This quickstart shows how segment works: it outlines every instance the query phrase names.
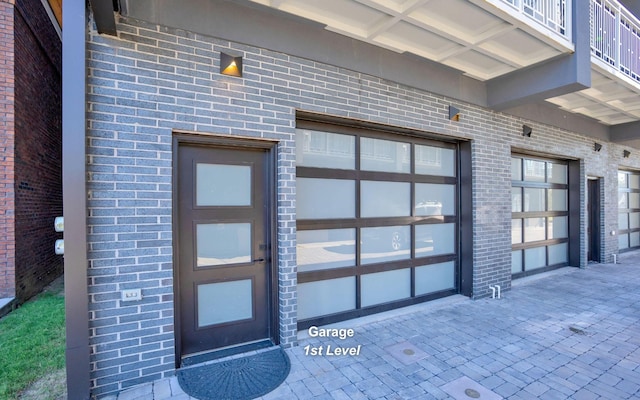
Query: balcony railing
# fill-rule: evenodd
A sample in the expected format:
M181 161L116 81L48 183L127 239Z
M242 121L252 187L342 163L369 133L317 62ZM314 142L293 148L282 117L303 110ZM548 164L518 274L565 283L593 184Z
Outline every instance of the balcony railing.
M570 33L567 16L571 16L567 0L501 0L516 9L524 15L542 24L552 31L570 39Z
M640 21L617 1L613 0L591 0L590 6L591 28L591 53L637 82L640 82Z

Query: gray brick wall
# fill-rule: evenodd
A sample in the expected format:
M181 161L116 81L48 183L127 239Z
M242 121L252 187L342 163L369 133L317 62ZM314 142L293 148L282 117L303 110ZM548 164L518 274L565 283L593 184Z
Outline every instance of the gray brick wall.
M96 397L174 373L172 230L172 130L277 139L277 226L280 340L285 347L296 344L295 110L303 110L416 129L454 138L472 140L473 203L461 205L473 209L474 298L489 295L489 285L498 284L509 290L511 278L511 198L510 159L512 151L536 152L555 157L582 160L581 177L600 176L604 182L603 204L605 233L617 229L617 166L640 168L640 156L622 159L623 146L606 143L600 154L593 151L593 140L575 133L505 115L359 73L282 54L131 19L119 19L119 38L98 35L93 28L88 38L88 97L89 283L92 389ZM244 78L232 78L218 75L220 50L244 56ZM143 301L123 303L119 298L121 289L142 288ZM617 251L617 236L603 235L603 251L607 257ZM461 120L455 123L447 119L449 103L461 109ZM533 127L533 137L526 138L521 135L522 123Z

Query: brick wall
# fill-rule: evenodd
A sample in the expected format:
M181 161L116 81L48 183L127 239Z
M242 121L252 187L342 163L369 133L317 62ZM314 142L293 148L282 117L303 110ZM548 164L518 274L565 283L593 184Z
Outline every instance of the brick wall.
M0 297L15 297L15 222L14 207L15 203L14 178L14 89L15 84L13 75L14 67L14 8L13 1L0 0Z
M63 273L63 257L54 254L54 241L62 236L53 230L54 217L62 215L62 185L61 72L61 41L40 1L16 1L15 26L15 203L16 298L23 301L38 293L44 286Z
M88 107L89 273L92 391L98 396L174 373L172 238L171 214L172 130L279 139L277 169L277 238L278 250L280 338L285 347L296 343L295 153L295 110L310 111L415 129L472 141L472 201L473 219L474 298L489 295L488 286L498 284L508 290L511 279L511 184L510 159L512 151L543 153L552 157L582 160L581 180L588 174L603 175L607 200L616 199L614 170L620 161L615 156L620 146L609 144L599 153L593 152L593 140L576 133L521 119L355 72L266 50L124 18L118 23L119 39L99 35L92 29L89 39ZM243 55L244 78L223 77L218 72L220 50ZM127 288L142 288L143 300L134 304L120 303L120 291ZM448 121L448 105L454 103L461 111L460 122ZM534 136L526 138L521 135L523 122L533 127ZM604 248L612 249L617 238L605 238ZM618 223L607 209L605 225ZM640 158L635 156L625 161L640 167ZM581 251L587 251L582 240Z

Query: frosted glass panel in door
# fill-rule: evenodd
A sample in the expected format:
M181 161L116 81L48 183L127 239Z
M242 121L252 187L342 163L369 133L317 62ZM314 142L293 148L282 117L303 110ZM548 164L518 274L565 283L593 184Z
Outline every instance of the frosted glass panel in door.
M410 173L411 144L407 143L377 139L362 137L360 143L361 144L360 151L361 156L360 165L361 170L374 171Z
M627 249L629 246L629 234L620 234L618 237L618 248L621 249Z
M568 217L548 217L548 239L553 239L564 238L568 237Z
M567 243L562 243L560 244L548 246L549 265L553 265L562 263L566 263L568 260L568 247Z
M367 264L404 259L410 258L410 226L392 226L388 227L383 227L361 228L361 264Z
M443 254L450 254L455 253L455 224L448 223L446 224L437 224L417 225L415 228L415 253L416 257L422 257Z
M298 296L298 309L297 318L301 320L324 315L355 309L356 303L356 291L355 277L347 277L343 278L311 282L298 284L297 288Z
M196 166L196 206L251 206L251 167L243 165L232 165L210 164L198 163Z
M568 178L567 180L568 175L567 170L568 172L568 166L563 164L558 164L551 163L547 164L548 170L548 182L553 183L568 184Z
M511 270L512 274L518 273L522 272L522 250L518 250L516 251L512 251L512 257Z
M237 281L221 282L197 285L197 311L198 327L201 327L235 321L249 319L253 317L253 307L252 280L246 279Z
M298 166L340 169L355 169L355 136L316 131L299 129L296 132L296 162Z
M442 184L423 184L417 183L415 186L415 216L428 216L455 215L455 186Z
M455 288L455 266L454 262L445 262L447 263L442 263L416 267L415 270L415 295L421 295L449 289Z
M327 229L321 230L297 231L297 258L298 272L302 272L351 266L355 266L355 229Z
M524 188L524 211L526 212L545 211L545 189L531 188Z
M567 194L567 190L563 189L548 189L548 211L568 211Z
M361 275L361 303L363 307L394 301L410 297L411 293L411 272L409 268L405 269L376 273Z
M252 245L251 236L251 223L217 223L213 224L196 224L196 243L197 265L199 267L229 264L246 263L251 262L251 249Z
M361 217L385 217L410 216L410 192L411 190L410 183L400 182L370 181L361 181Z
M307 178L297 178L296 182L297 188L297 219L351 218L355 217L355 181L350 180Z
M455 160L455 153L453 149L442 148L430 146L416 145L415 148L415 173L422 175L447 176L452 177L456 175Z
M524 250L525 254L525 270L530 270L540 268L546 266L546 247L540 247L538 248L532 248Z
M629 228L628 217L629 214L625 213L622 213L618 214L618 229L627 229Z

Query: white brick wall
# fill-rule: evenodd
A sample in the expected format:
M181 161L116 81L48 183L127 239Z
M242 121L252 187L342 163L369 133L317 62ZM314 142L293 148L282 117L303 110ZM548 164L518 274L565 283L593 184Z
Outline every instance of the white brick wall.
M511 238L511 202L510 157L513 150L541 153L554 157L583 160L582 179L589 175L604 177L604 254L608 257L617 250L617 238L607 233L617 229L617 166L640 168L640 156L622 159L622 146L606 143L600 153L593 152L593 140L575 133L498 113L352 71L265 50L134 20L122 19L118 24L119 39L99 35L92 29L89 39L88 107L88 145L90 324L93 393L99 396L174 373L172 226L172 130L236 135L279 140L277 163L277 229L281 343L288 347L296 342L295 114L297 109L409 128L472 141L473 204L462 204L473 209L474 264L474 297L487 296L490 284L510 288ZM243 55L244 78L223 77L218 72L220 50ZM120 290L141 287L144 299L135 303L121 303ZM449 103L461 109L460 122L448 121ZM534 128L531 139L521 136L523 122ZM582 253L587 253L583 239Z

